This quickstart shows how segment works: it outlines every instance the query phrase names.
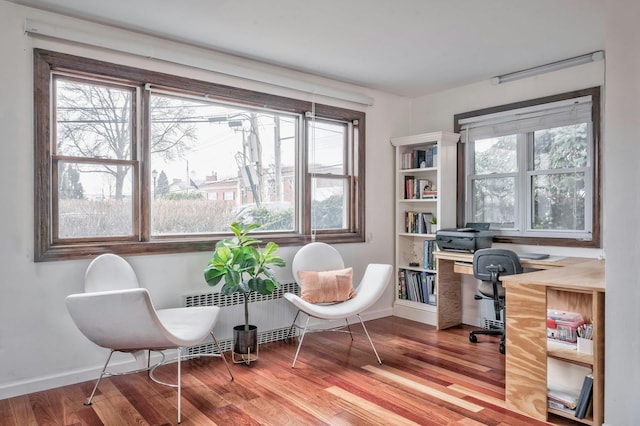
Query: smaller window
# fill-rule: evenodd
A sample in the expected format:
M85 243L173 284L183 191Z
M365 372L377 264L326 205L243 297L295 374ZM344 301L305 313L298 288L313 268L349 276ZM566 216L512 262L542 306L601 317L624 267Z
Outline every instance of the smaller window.
M599 175L598 171L599 99L599 87L546 98L457 115L455 119L456 131L460 132L465 154L461 166L465 171L465 180L457 184L465 196L464 206L459 206L459 222L490 222L495 240L504 242L562 245L600 246L599 221Z
M76 239L98 240L114 237L137 238L138 230L134 215L137 205L134 196L138 164L134 155L135 147L133 118L137 88L55 74L53 78L56 117L55 126L56 142L52 149L52 167L55 198L53 207L54 223L53 241L58 242Z

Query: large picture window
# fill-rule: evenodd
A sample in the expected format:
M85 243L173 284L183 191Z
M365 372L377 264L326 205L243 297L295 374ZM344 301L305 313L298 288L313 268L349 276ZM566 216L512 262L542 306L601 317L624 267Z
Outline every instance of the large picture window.
M47 51L34 50L35 63L36 161L36 261L90 256L107 251L121 254L160 253L211 250L215 241L226 235L231 221L259 222L259 232L282 245L305 243L313 232L318 239L329 242L363 241L364 171L364 113L340 108L229 87Z
M465 179L459 181L459 191L465 198L459 207L459 222L490 222L495 241L529 244L563 245L595 247L600 245L599 219L600 205L599 190L599 87L551 97L456 115L455 119L456 131L460 132L464 150L460 164Z

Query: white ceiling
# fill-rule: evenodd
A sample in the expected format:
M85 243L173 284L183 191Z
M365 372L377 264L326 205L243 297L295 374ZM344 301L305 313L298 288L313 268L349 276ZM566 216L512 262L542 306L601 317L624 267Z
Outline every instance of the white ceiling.
M604 49L604 2L596 0L316 0L109 0L17 0L13 2L208 48L400 95L413 97L490 78L498 75Z

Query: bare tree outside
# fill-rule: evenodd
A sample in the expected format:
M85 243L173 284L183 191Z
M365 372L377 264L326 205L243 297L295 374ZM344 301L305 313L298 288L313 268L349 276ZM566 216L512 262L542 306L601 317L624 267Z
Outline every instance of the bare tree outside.
M63 159L59 164L59 232L61 237L71 237L129 235L133 234L132 187L132 161L137 157L133 151L136 147L136 129L134 125L137 88L58 77L55 81L56 103L56 139L55 156ZM188 108L166 108L167 98L154 98L155 108L164 119L152 123L153 137L150 148L153 153L164 158L177 158L187 151L194 139L194 125L182 119L193 114Z
M107 159L132 160L133 136L134 128L132 118L136 93L135 88L124 88L57 79L57 154L90 159ZM167 107L168 99L164 97L154 97L152 101L153 107L163 119L152 122L152 135L151 152L169 159L177 158L186 151L194 140L194 126L182 118L192 115L192 111L186 106L179 108ZM129 169L119 164L112 165L102 163L102 168L92 172L111 174L115 180L115 199L123 199L123 186Z
M588 165L588 131L586 123L536 131L533 136L531 184L532 188L531 225L532 229L551 230L585 230L586 194L586 174L584 170ZM474 205L473 216L474 221L492 222L496 228L513 228L515 221L517 160L515 134L500 137L475 141L474 167L477 177L473 182Z

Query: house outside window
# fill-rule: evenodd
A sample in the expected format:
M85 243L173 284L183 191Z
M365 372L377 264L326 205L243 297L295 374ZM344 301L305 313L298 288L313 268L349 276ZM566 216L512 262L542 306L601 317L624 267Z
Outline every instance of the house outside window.
M489 222L496 241L517 243L598 247L600 243L599 150L599 87L521 103L455 115L455 122L464 147L461 168L464 172L464 182L458 182L460 193L464 195L464 201L459 208L459 217L465 222Z
M56 53L35 49L36 133L36 261L88 256L103 251L125 254L210 250L217 239L228 235L229 224L236 220L261 223L260 233L282 245L306 243L312 233L326 242L363 241L363 221L364 132L359 131L366 116L360 112L213 84Z

